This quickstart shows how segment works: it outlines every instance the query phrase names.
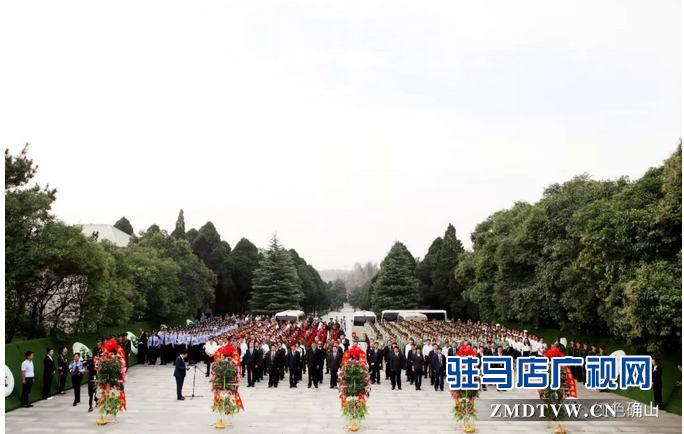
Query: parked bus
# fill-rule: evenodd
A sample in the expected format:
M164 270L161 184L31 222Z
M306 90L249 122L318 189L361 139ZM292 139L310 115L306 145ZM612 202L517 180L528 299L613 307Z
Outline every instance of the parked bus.
M409 310L388 310L382 311L381 316L381 322L390 321L398 321L400 313L418 313L422 314L426 316L428 321L437 320L442 321L446 321L447 317L446 310L432 310L414 309Z
M421 313L415 312L402 312L400 313L399 313L397 321L399 322L408 321L427 321L427 316Z
M276 320L281 321L289 321L293 323L297 322L301 322L305 320L305 315L303 311L290 310L286 311L276 313Z

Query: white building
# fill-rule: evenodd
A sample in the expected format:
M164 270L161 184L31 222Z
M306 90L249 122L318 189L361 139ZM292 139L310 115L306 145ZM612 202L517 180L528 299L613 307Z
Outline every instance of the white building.
M115 227L113 225L105 224L81 224L83 234L87 236L93 236L96 232L98 241L107 240L119 247L126 247L129 243L131 239L131 236Z

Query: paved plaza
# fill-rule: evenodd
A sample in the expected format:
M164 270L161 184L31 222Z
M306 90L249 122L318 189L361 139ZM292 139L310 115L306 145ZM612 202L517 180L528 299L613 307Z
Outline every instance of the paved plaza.
M95 433L211 433L218 417L211 412L211 394L207 379L197 370L196 394L203 396L191 400L193 373L192 369L184 387L185 401L175 400L175 385L172 366L135 366L130 369L127 386L128 411L121 413L114 424L101 427L96 425L98 412L87 413L87 389L82 387L82 403L73 408L73 392L58 396L54 400L37 402L32 409L20 408L5 415L6 433L60 433L64 434ZM232 419L232 432L243 433L249 431L261 433L343 433L347 424L340 413L340 402L337 391L329 389L329 384L310 389L301 381L297 389L289 389L287 382L282 382L277 389L269 389L263 381L254 388L240 387L246 410ZM423 385L423 391L415 391L414 387L405 384L402 391L392 391L388 381L374 387L369 400L369 416L362 424L362 431L367 433L426 432L431 434L454 433L457 428L450 415L453 404L448 392L435 392L426 381ZM682 429L682 417L662 412L658 419L652 418L599 422L570 422L563 424L570 433L680 433ZM545 421L498 422L477 420L474 424L479 433L533 432L544 433L547 425ZM491 390L482 393L481 398L537 398L534 391L520 390L498 393ZM598 398L599 393L580 389L580 396L587 399ZM478 410L482 413L488 411L479 399ZM603 399L610 394L600 394Z
M98 412L87 413L87 387L82 387L82 403L73 408L73 391L49 401L39 401L30 409L20 408L5 415L6 433L55 433L68 434L105 433L109 434L130 433L212 433L218 416L211 411L211 393L208 381L201 372L197 371L195 393L203 397L191 399L194 370L190 370L184 386L185 401L176 401L173 366L131 366L126 387L128 411L121 413L114 424L100 427L96 425ZM267 377L254 388L241 387L240 391L246 410L231 419L232 427L225 431L265 433L343 433L348 424L341 415L338 392L329 388L329 375L324 375L324 384L317 389L307 389L307 375L296 389L290 389L286 378L276 390L267 388ZM371 433L424 432L431 434L453 433L463 431L453 422L451 412L453 402L448 391L435 392L427 379L423 384L423 391L416 391L413 385L403 384L403 390L392 391L389 381L382 381L381 386L374 386L368 402L370 414L362 424L362 432ZM562 424L571 433L682 433L682 417L660 411L659 418L649 418L586 422L569 422ZM477 421L473 423L479 433L544 433L547 426L546 420L509 422L493 421ZM536 390L514 390L500 394L491 387L480 395L484 399L537 399ZM581 385L578 392L583 400L620 398L616 395L587 391ZM482 399L477 401L478 410L482 415L490 410ZM342 312L349 318L352 312Z

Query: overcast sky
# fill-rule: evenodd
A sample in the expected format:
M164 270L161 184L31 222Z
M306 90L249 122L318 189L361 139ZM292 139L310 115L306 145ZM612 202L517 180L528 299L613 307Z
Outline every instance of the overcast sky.
M450 1L200 1L70 2L5 1L0 8L0 136L3 146L16 153L28 141L32 158L41 166L37 182L59 188L54 213L68 223L113 223L124 214L138 232L153 223L172 231L180 207L185 210L187 229L212 221L232 247L242 236L265 248L272 232L318 269L350 268L355 261L381 261L395 240L403 241L415 256L424 256L430 244L452 222L466 247L475 224L518 200L537 202L546 186L585 172L595 178L638 177L673 153L682 133L681 74L681 1L464 2Z

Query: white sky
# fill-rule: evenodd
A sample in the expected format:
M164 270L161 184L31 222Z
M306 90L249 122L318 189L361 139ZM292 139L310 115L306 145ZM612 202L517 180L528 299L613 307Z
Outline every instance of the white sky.
M155 223L171 231L180 207L185 210L187 228L198 228L210 219L232 247L243 236L263 248L273 232L318 269L350 268L355 261L381 260L396 239L404 242L415 256L424 256L430 244L452 222L466 247L475 224L518 200L537 202L545 187L586 171L596 178L639 177L648 167L658 165L673 152L682 133L681 76L681 1L466 2L446 1L207 1L166 1L125 2L12 1L0 5L0 137L3 146L16 153L29 141L31 157L41 166L38 181L59 188L54 212L68 223L113 223L124 214L137 231Z

